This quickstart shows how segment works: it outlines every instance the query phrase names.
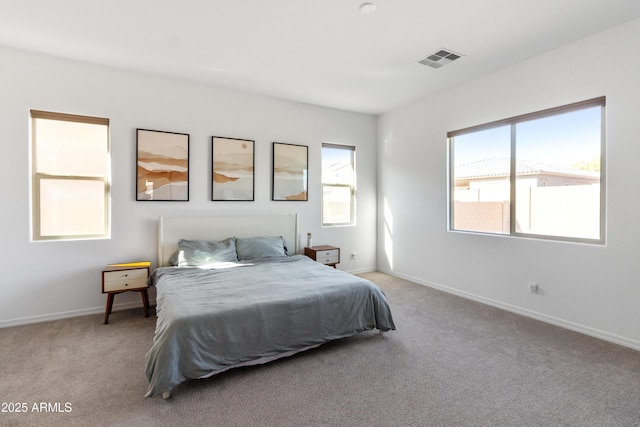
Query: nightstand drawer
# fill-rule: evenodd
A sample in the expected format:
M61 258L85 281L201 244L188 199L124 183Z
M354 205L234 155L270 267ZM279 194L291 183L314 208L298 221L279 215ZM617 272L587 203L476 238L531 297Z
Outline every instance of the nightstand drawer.
M139 269L134 269L110 271L103 272L103 292L109 292L123 290L138 289L147 287L147 280L148 272L147 268L143 268Z
M340 263L340 248L328 245L320 245L322 246L306 247L305 246L304 251L305 255L318 262L323 264L332 266L335 268L336 264Z
M316 261L324 264L339 263L339 249L334 249L332 250L328 250L318 251L316 254Z

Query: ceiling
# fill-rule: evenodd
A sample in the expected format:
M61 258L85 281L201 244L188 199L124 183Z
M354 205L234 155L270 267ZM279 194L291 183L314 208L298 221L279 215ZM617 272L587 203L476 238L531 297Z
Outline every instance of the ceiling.
M367 0L377 5L374 14L362 14L358 8L365 0L58 0L0 0L0 45L34 51L92 63L217 85L289 100L369 114L381 113L628 21L640 17L640 0ZM436 70L417 62L443 47L463 55L460 59Z

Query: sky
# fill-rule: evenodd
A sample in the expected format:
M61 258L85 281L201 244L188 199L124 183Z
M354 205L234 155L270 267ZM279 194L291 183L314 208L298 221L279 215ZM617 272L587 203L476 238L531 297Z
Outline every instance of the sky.
M532 161L561 166L568 166L581 161L589 161L600 157L601 149L601 107L597 106L516 124L516 155L518 159ZM460 165L493 157L504 158L510 158L510 125L454 137L455 165Z

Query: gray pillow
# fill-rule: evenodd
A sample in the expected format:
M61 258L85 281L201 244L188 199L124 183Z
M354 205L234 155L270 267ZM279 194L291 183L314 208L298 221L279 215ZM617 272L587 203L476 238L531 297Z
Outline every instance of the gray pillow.
M199 267L221 262L231 262L238 261L236 250L236 238L229 238L219 242L199 240L192 240L180 239L178 243L178 267Z
M178 266L179 258L179 250L176 250L171 256L168 261L168 264L172 266Z
M287 250L284 239L280 236L266 236L262 237L238 238L236 240L237 255L239 260L245 260L257 258L266 258L287 256Z

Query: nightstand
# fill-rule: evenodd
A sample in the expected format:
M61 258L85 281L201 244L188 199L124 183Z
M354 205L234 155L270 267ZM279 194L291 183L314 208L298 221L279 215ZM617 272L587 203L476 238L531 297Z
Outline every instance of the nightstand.
M304 254L314 260L323 264L327 265L332 266L336 269L336 264L340 263L340 249L336 247L327 245L320 246L304 247Z
M107 293L107 298L104 321L104 325L108 323L108 318L111 313L115 295L123 292L134 291L141 293L144 309L145 317L148 317L149 302L147 289L148 289L147 280L149 276L149 262L135 262L137 263L117 264L107 265L102 271L102 293Z

